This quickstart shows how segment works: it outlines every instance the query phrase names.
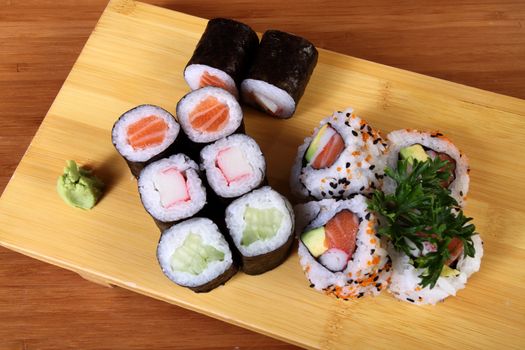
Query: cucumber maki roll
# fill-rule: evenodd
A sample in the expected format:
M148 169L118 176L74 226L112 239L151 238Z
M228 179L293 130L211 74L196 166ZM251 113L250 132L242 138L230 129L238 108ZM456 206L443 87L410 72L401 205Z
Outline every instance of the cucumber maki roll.
M325 199L329 198L344 199L356 194L368 194L381 187L384 175L385 161L385 149L386 143L378 132L371 127L367 122L357 116L352 109L348 108L322 120L311 137L305 138L304 143L298 149L297 155L291 172L290 183L293 194L300 199Z
M145 167L141 172L138 181L138 188L142 202L146 210L153 218L161 231L171 226L179 221L193 216L202 211L206 204L207 200L206 191L200 177L199 169L196 163L184 154L177 154L170 157L152 163Z
M241 85L242 100L276 118L290 118L294 113L317 63L318 53L314 45L304 38L276 30L269 30L264 33L254 62L246 78Z
M227 207L225 220L230 236L242 259L242 270L246 273L252 275L260 274L279 266L288 256L293 241L294 221L294 215L290 203L281 194L266 186L260 189L251 192L234 201Z
M184 71L184 77L189 87L193 90L208 86L213 86L225 89L237 98L238 94L237 85L239 85L252 61L258 46L259 41L255 32L248 26L242 23L229 19L220 18L210 19L200 40L197 45L193 54Z
M198 160L199 153L204 146L219 139L230 135L237 132L244 133L243 114L240 105L232 94L222 89L214 87L205 87L200 89L193 91L184 96L177 104L177 117L185 134L186 134L190 141L185 144L185 151L194 159Z
M180 127L178 123L170 113L160 107L152 105L139 105L123 114L115 123L112 130L112 142L119 153L126 161L132 173L135 177L139 176L141 170L149 163L164 157L174 154L183 138L183 135L179 135Z
M163 232L157 247L157 258L163 273L172 281L181 286L186 287L196 292L208 292L229 280L237 271L229 246L216 225L210 220L206 218L193 218L180 223Z
M449 189L453 198L457 201L460 206L464 206L466 201L467 194L469 187L469 169L468 160L465 154L462 154L459 150L449 139L439 132L427 132L405 129L390 132L387 136L388 142L388 154L387 163L388 167L395 169L399 159L405 159L423 161L430 159L438 158L448 163L445 165L451 173L450 177L442 182L442 186ZM395 190L396 184L392 179L386 178L383 189L387 193L391 193Z
M233 198L238 197L252 190L261 186L266 180L265 176L266 164L264 157L257 143L250 136L239 134L235 134L219 140L214 143L207 146L201 151L201 170L205 171L208 184L217 195L222 198Z
M390 280L391 267L385 244L376 234L377 218L367 208L367 202L364 196L358 195L349 200L338 201L330 199L302 204L295 207L297 222L297 231L299 238L299 249L300 263L313 288L323 291L327 294L332 294L339 298L348 299L359 298L368 295L376 295L386 288Z

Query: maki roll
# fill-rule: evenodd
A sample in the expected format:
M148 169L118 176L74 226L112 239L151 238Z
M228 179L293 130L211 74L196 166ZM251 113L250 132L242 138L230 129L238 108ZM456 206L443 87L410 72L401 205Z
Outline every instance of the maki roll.
M453 198L457 201L460 206L464 206L469 186L469 171L468 160L449 139L439 132L432 133L406 129L392 131L387 135L388 143L388 153L387 164L389 168L396 169L398 160L403 159L422 161L437 158L447 162L446 166L451 173L450 177L442 182L442 186L449 189ZM395 183L392 179L386 178L383 190L387 193L392 193L395 189Z
M241 92L243 101L277 118L288 118L293 115L317 63L318 53L314 45L304 38L276 30L269 30L264 33L254 62L241 86Z
M254 56L258 46L259 41L255 32L248 26L244 24L233 20L221 18L216 18L209 21L205 30L193 54L184 71L185 80L192 90L208 86L213 86L225 89L235 96L238 97L237 85L239 85L247 70Z
M386 144L379 133L363 120L354 114L353 109L349 108L341 112L337 112L321 121L320 126L314 130L313 136L305 139L303 144L298 149L297 155L291 172L290 183L293 194L301 199L313 198L318 200L328 198L343 199L358 193L367 194L380 187L384 178L385 157L384 153Z
M425 269L414 267L411 261L413 258L398 250L389 247L389 252L392 259L392 265L393 269L391 283L388 290L397 298L401 300L416 304L435 304L443 300L449 296L455 296L457 291L464 288L468 279L471 275L479 270L482 256L483 256L483 244L479 234L471 237L475 253L473 257L463 255L463 243L457 238L453 238L448 245L449 257L446 261L442 271L436 283L433 287L428 285L423 287L421 284L421 275L425 273ZM427 242L421 252L414 245L411 255L418 255L425 254L436 249L431 243Z
M125 159L133 175L137 177L146 164L175 153L176 144L182 138L179 137L180 126L172 115L167 111L157 106L144 104L146 105L140 105L124 113L115 123L112 130L112 140L113 144L122 157Z
M201 149L207 144L234 133L244 131L243 118L243 114L239 104L233 95L222 89L214 87L206 87L193 91L184 96L177 104L177 116L182 128L191 142L186 145L188 152L197 156Z
M200 178L198 165L192 160L184 154L177 154L168 158L162 159L152 163L145 167L141 172L138 181L138 188L142 202L146 210L153 218L161 231L171 226L178 221L191 217L202 211L206 203L206 190Z
M366 198L360 194L349 200L338 201L331 199L308 203L296 206L297 228L299 235L299 249L300 263L313 288L324 291L337 297L345 299L359 298L366 295L376 295L387 286L390 280L390 264L385 243L376 235L377 220L373 213L368 212Z
M253 191L234 201L227 207L225 220L232 240L242 258L242 270L246 273L252 275L261 274L278 266L286 259L293 241L294 219L293 209L288 201L276 191L267 186Z
M214 143L207 146L201 151L201 169L206 172L207 181L210 186L217 195L222 198L234 198L242 195L262 185L265 181L265 177L266 163L263 155L257 143L251 137L241 134L235 134L219 140Z
M172 281L181 286L186 287L196 292L208 292L226 282L238 271L233 261L232 254L228 245L218 228L212 221L206 218L193 218L180 223L163 232L157 247L157 258L163 273Z

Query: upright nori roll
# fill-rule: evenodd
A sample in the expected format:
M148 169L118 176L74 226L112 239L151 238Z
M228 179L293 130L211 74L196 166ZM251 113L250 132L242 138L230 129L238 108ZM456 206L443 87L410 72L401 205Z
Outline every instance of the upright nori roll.
M227 90L238 98L238 92L237 87L241 82L245 75L257 49L259 41L255 32L248 26L244 24L233 20L221 18L216 18L209 21L207 26L192 56L185 69L184 74L185 79L192 90L208 86L216 86Z
M242 82L241 89L242 98L245 102L254 106L273 116L280 118L288 118L292 116L316 65L318 57L318 52L312 43L305 39L291 34L275 30L269 30L264 33L254 62L250 69L246 79Z
M136 107L124 113L115 123L112 130L112 142L119 153L126 161L133 175L138 178L141 170L148 164L154 161L171 155L178 151L181 144L185 143L185 135L180 134L180 126L173 116L167 111L158 106L145 104Z

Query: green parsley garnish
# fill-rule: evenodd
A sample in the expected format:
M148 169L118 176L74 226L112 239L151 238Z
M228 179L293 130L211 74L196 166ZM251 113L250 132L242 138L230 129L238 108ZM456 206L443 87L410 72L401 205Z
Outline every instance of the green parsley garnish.
M378 213L387 220L387 224L379 228L378 232L380 236L388 238L392 243L396 250L401 251L409 256L414 267L426 270L420 275L422 287L434 287L449 256L448 245L455 236L463 242L463 256L474 257L475 251L471 237L476 234L474 225L469 223L472 219L464 215L457 202L450 194L449 190L439 185L451 176L450 167L448 161L437 158L422 162L415 160L398 160L397 169L386 169L385 173L397 183L396 193L385 195L382 191L376 190L369 205L369 209ZM436 247L436 251L421 255L425 242L429 242Z

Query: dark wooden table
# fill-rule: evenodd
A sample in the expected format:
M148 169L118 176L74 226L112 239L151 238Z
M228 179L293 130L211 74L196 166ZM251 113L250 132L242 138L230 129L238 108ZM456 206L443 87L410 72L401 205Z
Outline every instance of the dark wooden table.
M241 20L259 31L276 28L305 36L319 47L520 98L525 98L525 2L521 0L499 1L435 1L431 3L408 1L298 1L252 0L221 2L213 0L199 1L177 1L155 0L150 3L207 18L223 16ZM244 348L257 349L294 348L281 342L186 310L117 288L109 289L87 282L75 274L4 249L0 247L0 349L161 349ZM4 188L67 75L106 4L106 0L1 0L0 9L0 191Z

